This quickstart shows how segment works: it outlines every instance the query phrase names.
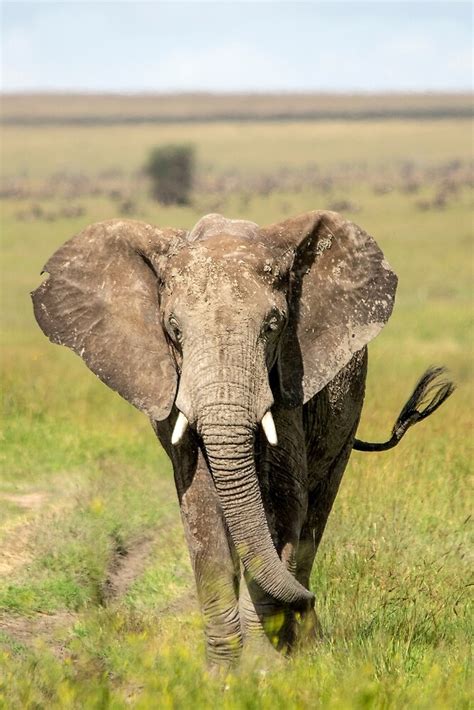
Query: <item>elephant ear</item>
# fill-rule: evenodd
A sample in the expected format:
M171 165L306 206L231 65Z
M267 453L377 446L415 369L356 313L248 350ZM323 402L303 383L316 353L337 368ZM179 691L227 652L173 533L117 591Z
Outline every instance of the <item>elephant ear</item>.
M168 416L174 401L177 377L159 315L158 277L161 261L179 240L182 233L176 230L162 230L142 222L127 220L112 220L91 225L63 245L50 259L43 269L51 275L32 293L35 316L41 328L51 341L71 348L102 381L151 418L161 420Z
M290 321L282 337L280 348L280 378L283 400L288 406L297 406L308 401L328 383L348 363L355 352L361 349L380 332L390 316L393 308L397 279L373 238L356 225L345 220L337 213L325 211L314 211L261 230L265 243L272 243L284 262L293 252L293 264L290 283Z

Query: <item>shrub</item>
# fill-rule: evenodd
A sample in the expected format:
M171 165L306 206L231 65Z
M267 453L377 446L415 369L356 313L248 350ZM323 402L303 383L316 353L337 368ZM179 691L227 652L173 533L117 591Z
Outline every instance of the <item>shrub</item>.
M171 144L153 148L144 170L152 182L152 197L164 204L188 204L190 200L190 194L192 190L194 171L194 147L190 145L180 145Z

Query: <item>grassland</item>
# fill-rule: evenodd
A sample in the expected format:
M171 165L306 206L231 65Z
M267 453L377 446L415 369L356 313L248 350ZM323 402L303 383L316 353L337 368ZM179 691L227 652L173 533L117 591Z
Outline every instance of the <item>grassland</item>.
M138 707L313 708L468 708L470 703L469 650L469 470L472 459L472 256L469 123L461 119L433 121L203 123L131 126L6 126L3 130L3 336L4 424L0 492L0 708ZM73 354L48 344L33 321L28 292L37 285L42 264L57 246L87 223L122 212L160 224L190 226L203 213L212 209L266 223L309 209L337 204L376 237L401 279L395 313L380 337L371 346L367 399L359 433L363 438L384 438L418 375L430 362L449 365L459 390L434 417L411 432L397 449L382 455L354 453L328 527L311 580L327 639L321 647L263 675L248 658L224 686L205 672L201 627L169 464L144 417L99 383ZM198 185L192 206L163 208L147 199L140 168L151 145L170 141L195 143L198 157Z
M452 118L469 117L472 112L472 96L468 93L391 93L383 94L326 94L322 93L252 94L137 94L133 95L113 94L17 94L3 95L1 121L10 124L36 125L55 124L78 124L147 123L209 121L234 119L248 121L293 119L304 120L399 118Z

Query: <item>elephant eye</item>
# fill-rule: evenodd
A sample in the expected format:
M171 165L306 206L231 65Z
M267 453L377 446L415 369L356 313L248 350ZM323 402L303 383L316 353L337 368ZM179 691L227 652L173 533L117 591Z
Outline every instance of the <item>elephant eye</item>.
M182 340L182 332L180 328L179 324L175 316L171 315L169 318L169 328L172 335L179 344Z
M279 314L275 312L273 312L268 318L266 322L265 329L268 331L275 331L279 329L281 318Z

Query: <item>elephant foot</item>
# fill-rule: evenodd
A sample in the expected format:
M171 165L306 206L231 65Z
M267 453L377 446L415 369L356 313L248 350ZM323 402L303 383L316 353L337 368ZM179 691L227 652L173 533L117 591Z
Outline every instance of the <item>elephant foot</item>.
M214 606L208 601L204 608L204 626L206 641L206 649L207 665L214 675L222 676L238 664L241 655L243 642L238 607L236 603Z
M213 640L207 639L207 647L206 652L208 669L211 674L218 677L225 677L225 675L237 666L240 660L242 651L242 639L240 634L234 636L216 640L214 636Z
M313 608L303 614L299 615L296 613L293 630L293 637L292 650L306 650L322 643L324 638L323 628Z
M268 672L283 668L287 662L286 657L275 648L266 636L258 636L256 635L245 639L241 660L238 668L245 674L250 673L258 673L265 676Z
M218 660L211 660L207 659L206 667L207 675L212 679L222 684L223 689L226 688L229 676L235 673L239 665L238 661L233 660L231 661L222 659Z

